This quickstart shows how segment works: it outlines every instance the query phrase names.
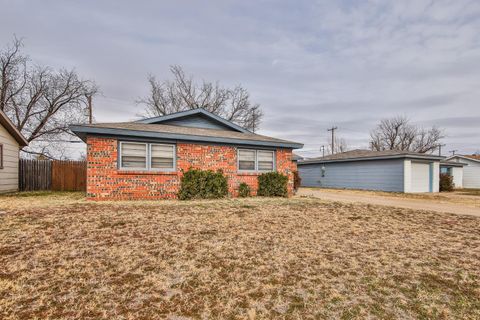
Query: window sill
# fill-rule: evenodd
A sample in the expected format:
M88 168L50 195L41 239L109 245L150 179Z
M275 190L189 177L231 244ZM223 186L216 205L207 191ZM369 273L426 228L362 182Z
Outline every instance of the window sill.
M242 176L258 176L265 173L272 172L277 172L275 171L237 171L237 175Z
M117 170L117 174L122 175L177 175L178 172L176 171L152 171L132 170Z

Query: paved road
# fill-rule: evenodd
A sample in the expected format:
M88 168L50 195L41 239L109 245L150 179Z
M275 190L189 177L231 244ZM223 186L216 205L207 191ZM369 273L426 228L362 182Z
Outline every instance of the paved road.
M375 195L375 193L343 190L326 190L310 188L300 188L296 196L310 196L324 200L352 203L360 203L389 206L419 210L425 210L450 213L458 214L471 215L480 217L480 209L479 205L456 203L434 199L415 199L397 196L391 196Z

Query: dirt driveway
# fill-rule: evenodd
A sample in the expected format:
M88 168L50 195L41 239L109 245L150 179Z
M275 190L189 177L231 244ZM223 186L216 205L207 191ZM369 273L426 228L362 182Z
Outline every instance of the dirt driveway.
M319 189L321 188L302 188L298 191L297 196L308 196L318 198L324 200L335 201L347 203L360 203L389 206L418 210L424 210L449 213L480 216L480 197L463 195L457 193L441 194L405 194L381 192L353 190Z

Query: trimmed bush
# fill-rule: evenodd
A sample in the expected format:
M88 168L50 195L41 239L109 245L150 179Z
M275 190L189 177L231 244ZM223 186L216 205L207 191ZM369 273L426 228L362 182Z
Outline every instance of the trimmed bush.
M239 197L244 197L242 198L249 197L250 197L251 193L251 189L249 185L244 182L242 182L239 186L238 193L239 191Z
M440 185L439 185L441 193L442 192L448 192L453 191L454 187L453 178L451 175L445 173L441 173L440 176Z
M277 172L270 172L262 174L258 177L258 190L257 194L260 196L264 196L273 197L273 196L286 197L288 193L287 189L288 177Z
M298 172L299 171L295 171L293 172L294 178L294 183L293 187L295 191L297 191L301 185L301 178Z
M181 186L178 195L179 200L202 199L214 199L226 197L228 194L228 186L227 179L221 171L215 172L208 170L190 169L181 177Z

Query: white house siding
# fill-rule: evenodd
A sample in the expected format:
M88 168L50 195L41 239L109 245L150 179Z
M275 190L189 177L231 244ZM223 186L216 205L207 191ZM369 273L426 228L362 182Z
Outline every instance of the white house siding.
M463 167L463 187L466 188L480 188L480 162L476 161L468 160L464 158L463 157L460 161L460 162L468 164L467 165Z
M0 124L0 142L3 146L3 169L0 169L0 193L14 191L18 190L18 173L19 151L19 145L17 142L4 127Z
M451 168L451 172L453 179L453 181L455 188L463 188L463 167L453 167Z
M400 159L392 159L390 160L375 160L361 161L339 162L320 164L298 164L298 169L302 182L302 186L309 187L317 187L340 188L353 189L376 190L399 192L403 192L404 188L404 162ZM322 166L325 166L325 173L322 178Z
M412 185L410 190L415 193L428 192L430 191L430 163L418 162L412 162L411 167L412 165L411 176L411 183Z
M418 161L407 159L404 162L404 172L405 176L404 181L404 192L409 193L436 192L439 192L439 183L440 165L439 161Z

